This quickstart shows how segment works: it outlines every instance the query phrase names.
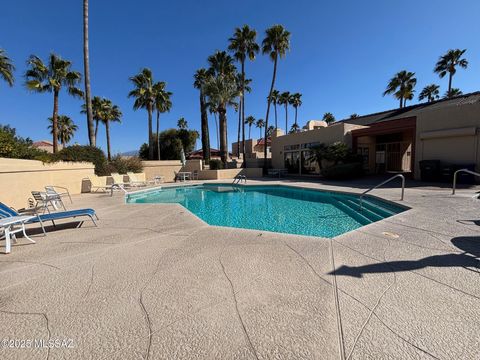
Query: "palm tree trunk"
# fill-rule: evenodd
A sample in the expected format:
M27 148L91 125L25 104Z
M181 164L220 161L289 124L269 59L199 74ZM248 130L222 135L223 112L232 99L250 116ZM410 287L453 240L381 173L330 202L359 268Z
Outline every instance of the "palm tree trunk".
M203 90L200 90L200 97L201 119L201 130L202 144L202 148L203 158L205 162L209 162L211 157L210 150L209 128L208 123L208 118L206 105L205 96L203 93Z
M263 139L262 138L262 127L259 127L259 140Z
M275 101L274 106L275 122L275 126L276 130L278 128L277 117L277 110L276 105L277 105Z
M157 157L159 161L161 159L160 140L160 126L159 128L160 123L159 118L160 118L160 114L159 110L157 110L156 127L156 137L157 153Z
M400 100L400 108L404 107L403 106L403 97L401 97Z
M111 161L111 155L110 142L110 138L109 123L107 120L105 123L106 132L107 148L107 155L108 161Z
M451 89L452 87L452 83L453 75L450 71L449 73L449 79L448 92L449 98L450 96Z
M99 121L97 120L95 120L95 132L94 130L95 144L96 142L96 141L98 130Z
M52 119L53 119L52 123L53 129L53 153L57 153L58 149L58 102L59 92L58 90L54 90L54 102Z
M214 113L214 117L216 129L217 146L218 151L220 148L220 135L219 130L218 121L216 113Z
M267 166L267 144L266 137L267 139L266 133L268 128L268 124L270 108L270 103L271 95L273 91L275 83L276 74L277 68L278 54L276 54L274 62L274 66L272 80L269 95L267 102L267 109L265 123L265 136L264 157L264 171L266 174Z
M149 103L147 107L148 115L148 128L149 148L149 160L153 160L154 154L153 134L152 123L152 105L150 104Z
M219 111L220 135L220 148L221 160L225 168L227 167L228 144L227 143L227 126L226 109L220 106Z
M249 140L251 140L251 123L249 126Z
M242 104L242 97L241 95L239 99L238 120L237 141L237 156L239 159L240 155L240 143L241 129L241 125L242 115L241 117L242 111L241 112Z
M83 0L83 42L84 64L84 70L85 92L85 99L87 114L87 123L89 142L90 146L96 146L96 132L94 135L94 129L92 108L91 97L90 76L89 67L89 55L88 20L88 0Z
M297 125L297 117L298 107L295 106L295 125Z
M241 68L242 74L242 100L241 104L242 120L242 159L243 159L242 166L244 168L246 168L246 160L245 139L245 91L244 87L245 81L245 62L243 59Z
M285 107L286 124L286 134L288 131L288 105L286 102Z

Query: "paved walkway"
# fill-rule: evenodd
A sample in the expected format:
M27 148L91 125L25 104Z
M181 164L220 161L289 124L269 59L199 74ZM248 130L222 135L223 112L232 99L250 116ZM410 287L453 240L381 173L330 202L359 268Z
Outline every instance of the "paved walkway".
M462 190L453 198L447 189L434 190L416 187L406 191L405 203L411 210L338 237L333 240L209 226L177 204L123 204L121 196L85 195L74 197L72 208L90 206L96 209L101 220L97 229L88 221L79 229L65 225L43 237L36 235L37 244L27 244L22 238L9 255L0 254L0 336L7 339L52 341L53 347L21 349L0 348L0 359L342 359L480 359L480 209L478 201L471 200L472 190ZM378 189L376 194L391 200L398 200L399 189ZM330 189L349 190L323 184L289 181L291 185Z

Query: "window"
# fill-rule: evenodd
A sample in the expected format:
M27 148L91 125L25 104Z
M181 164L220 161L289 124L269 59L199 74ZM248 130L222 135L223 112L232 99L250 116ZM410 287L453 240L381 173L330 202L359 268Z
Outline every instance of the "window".
M296 151L298 152L289 152L284 154L284 160L285 168L287 169L288 173L295 174L299 174L300 158L300 152Z

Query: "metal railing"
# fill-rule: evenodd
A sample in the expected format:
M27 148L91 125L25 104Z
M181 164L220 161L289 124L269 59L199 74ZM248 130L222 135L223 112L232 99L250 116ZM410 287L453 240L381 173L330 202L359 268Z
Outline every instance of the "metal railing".
M233 180L232 184L239 184L242 180L246 185L247 181L247 177L244 175L236 175Z
M400 201L404 200L405 180L405 179L404 175L400 174L398 174L390 178L375 186L370 188L361 194L359 199L360 209L361 210L362 208L363 198L366 194L375 189L399 177L402 179L402 186L401 197Z
M457 174L461 172L464 172L475 176L479 176L480 178L480 173L475 172L467 169L460 169L456 171L455 171L453 179L452 194L453 195L455 195L457 178Z

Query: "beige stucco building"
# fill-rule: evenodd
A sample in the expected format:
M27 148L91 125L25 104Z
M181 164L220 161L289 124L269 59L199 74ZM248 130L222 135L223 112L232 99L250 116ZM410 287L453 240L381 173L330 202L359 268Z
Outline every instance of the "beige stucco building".
M319 168L309 160L311 146L322 143L327 145L339 141L345 142L357 153L363 155L365 170L369 173L398 172L409 173L418 180L421 175L419 163L423 160L439 160L443 165L468 166L480 170L479 130L480 126L480 91L449 99L415 105L400 109L391 110L340 121L325 127L319 127L293 134L272 137L272 167L277 168L287 168L292 174L319 174Z

